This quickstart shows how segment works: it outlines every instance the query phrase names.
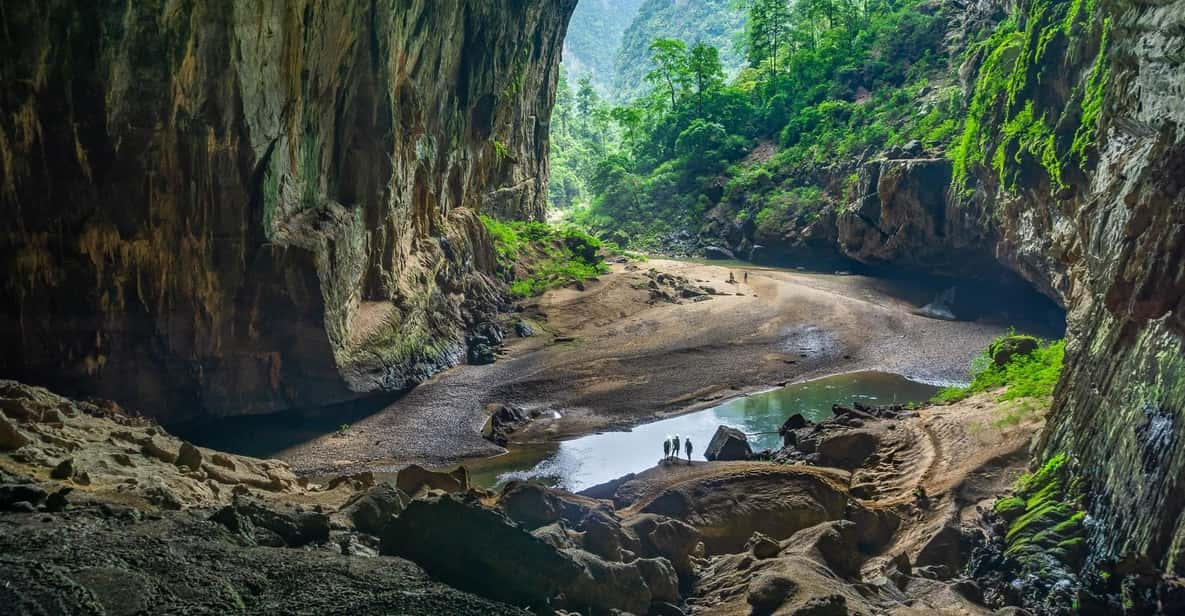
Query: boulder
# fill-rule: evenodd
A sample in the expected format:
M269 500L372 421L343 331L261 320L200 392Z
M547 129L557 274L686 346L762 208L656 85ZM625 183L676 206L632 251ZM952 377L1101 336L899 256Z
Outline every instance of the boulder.
M755 532L746 544L746 548L758 559L766 559L776 557L781 549L780 544L763 533Z
M871 430L860 428L825 432L818 440L816 446L816 452L820 455L823 465L850 470L860 467L876 450L880 442L879 437Z
M340 509L340 513L348 520L356 530L374 535L379 535L389 520L404 510L409 500L408 496L392 484L384 482L374 486L351 499Z
M783 548L784 553L799 554L826 566L837 575L847 578L858 578L861 566L866 559L859 547L859 532L854 522L847 520L838 520L817 525L797 533L788 540Z
M728 249L720 246L708 246L704 248L704 256L709 259L718 260L735 260L736 258L735 253Z
M773 571L756 576L750 583L746 597L746 601L752 608L752 613L756 616L772 614L798 591L798 585L789 575L781 571Z
M65 458L51 470L50 475L51 479L64 480L69 480L73 478L75 474L74 460L71 458Z
M522 338L535 336L534 328L527 322L523 320L517 320L514 325L514 331L517 336Z
M1033 336L1023 335L1009 335L993 343L988 351L993 361L996 366L1003 366L1009 363L1014 357L1028 355L1037 350L1040 345L1039 340Z
M742 431L723 425L718 427L707 448L704 455L709 460L716 461L739 460L748 460L752 458L753 453L746 436Z
M11 451L19 449L30 442L29 437L21 430L16 426L16 424L3 413L0 413L0 451Z
M640 554L649 557L661 557L670 562L680 576L689 578L695 575L696 569L692 560L692 556L701 540L699 533L695 528L681 521L656 515L641 514L630 517L623 522L622 526L638 539Z
M688 479L666 489L644 506L641 511L680 520L694 527L701 535L710 554L723 554L741 552L754 532L760 532L776 540L783 540L806 528L828 521L843 519L848 496L840 487L818 474L791 467L772 466L767 470L750 470L743 474Z
M619 523L613 517L602 511L592 511L581 522L580 529L583 533L583 545L585 550L610 561L622 561L622 540L623 532Z
M500 512L469 498L454 494L445 494L412 500L405 511L388 523L381 537L380 553L408 558L421 566L433 577L451 586L512 604L540 607L563 589L569 587L585 569L557 549L518 526Z
M28 483L10 483L8 484L0 484L0 510L11 511L27 511L27 508L20 503L31 505L35 508L45 502L49 496L48 492L36 484Z
M650 592L652 602L660 602L679 603L679 581L677 573L671 563L666 558L640 558L632 562L637 565L637 567Z
M788 432L800 429L807 427L810 423L799 411L790 415L779 428L779 434L784 435Z
M564 554L580 565L583 569L576 578L563 589L566 605L572 609L585 610L591 608L592 613L604 613L613 610L634 614L645 614L651 602L652 594L636 561L628 564L606 561L590 553L580 550L565 550Z
M577 547L577 543L561 521L534 529L531 534L537 538L560 550ZM578 533L575 539L579 539Z
M422 489L441 490L447 492L464 492L469 489L468 472L463 466L451 472L435 472L413 464L400 470L396 477L396 487L407 495L416 496Z
M914 560L914 565L918 567L933 566L943 571L943 577L961 570L970 556L973 544L972 538L968 536L954 521L947 524L926 543L918 553Z
M482 437L501 446L506 446L509 441L509 435L520 429L531 421L538 413L533 414L518 406L505 404L489 404L484 409L489 415L482 429Z
M524 481L511 481L505 485L497 503L499 508L511 519L529 529L534 529L563 519L572 527L580 526L595 511L607 512L609 508L604 504L594 500L551 489L537 483Z
M202 455L201 451L191 444L187 442L182 442L175 464L179 467L185 467L195 470L201 469Z
M263 545L276 545L271 539L276 537L284 546L295 547L328 541L330 532L330 524L328 516L322 513L304 511L295 506L276 503L267 503L250 498L236 497L232 502L215 513L210 519L239 534L249 541Z
M177 460L178 454L172 450L168 443L164 438L154 435L140 441L142 455L159 460L168 464L174 464Z

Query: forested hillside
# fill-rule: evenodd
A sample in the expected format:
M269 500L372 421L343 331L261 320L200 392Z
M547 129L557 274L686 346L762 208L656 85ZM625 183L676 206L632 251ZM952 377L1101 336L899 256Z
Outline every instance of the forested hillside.
M816 3L753 2L745 4L749 23L738 30L748 64L735 80L728 80L721 48L711 43L655 38L647 47L653 66L643 79L653 90L630 105L609 109L603 103L586 101L583 108L595 126L596 118L613 119L612 125L588 135L596 139L595 148L575 135L575 146L597 155L597 162L582 162L591 194L591 207L577 215L578 219L619 242L655 249L671 231L698 230L710 210L722 202L762 234L771 235L806 226L825 208L843 200L845 188L826 181L836 167L852 170L840 175L854 184L855 162L886 146L919 140L923 147L943 150L960 131L964 103L952 68L957 61L943 43L947 19L940 5L909 0L869 3L841 0ZM561 99L558 114L565 115L571 107ZM557 150L567 151L562 139L557 139Z
M624 31L630 26L644 0L582 0L572 17L564 46L563 66L574 80L588 77L603 97L611 92L617 51L620 47Z
M624 34L615 59L612 98L616 102L628 102L650 90L645 75L654 68L650 46L654 40L662 38L682 40L688 44L703 43L717 48L727 72L734 73L743 64L744 58L737 45L746 14L738 0L646 0L639 9L635 18Z

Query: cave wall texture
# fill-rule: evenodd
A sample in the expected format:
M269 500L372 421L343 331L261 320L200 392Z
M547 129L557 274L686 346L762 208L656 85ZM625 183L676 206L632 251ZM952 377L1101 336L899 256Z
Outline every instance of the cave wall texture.
M547 193L548 127L563 36L576 0L11 0L0 5L0 261L5 287L0 295L0 375L112 400L167 420L322 405L410 385L463 358L465 327L486 319L499 299L486 274L493 267L492 244L477 216L479 210L520 218L541 218Z
M1101 41L1110 75L1101 112L1098 152L1094 171L1071 198L1059 204L1060 215L1037 215L1044 223L1026 226L1024 208L1016 207L1013 241L1022 244L1033 234L1043 234L1068 266L1069 284L1066 303L1070 308L1066 371L1057 392L1053 412L1040 445L1045 456L1064 450L1074 455L1088 482L1091 543L1095 556L1112 557L1139 554L1166 571L1185 575L1185 244L1185 0L1100 1L1100 19L1108 21ZM1081 60L1069 52L1069 63Z
M1062 451L1070 454L1088 489L1088 532L1092 559L1119 559L1134 555L1167 572L1185 573L1185 0L985 0L958 9L951 30L972 30L1019 15L1017 33L969 50L959 73L969 100L995 82L997 95L982 107L981 126L962 185L947 159L888 160L869 163L860 176L863 196L838 215L838 243L843 253L862 262L946 273L963 263L977 269L994 260L1069 309L1066 365L1045 430L1036 445L1037 463ZM1025 124L1025 107L1044 123Z

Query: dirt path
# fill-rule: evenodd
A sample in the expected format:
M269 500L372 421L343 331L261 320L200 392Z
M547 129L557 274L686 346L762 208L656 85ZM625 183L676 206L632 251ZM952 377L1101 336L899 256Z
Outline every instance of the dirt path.
M885 282L858 276L827 276L768 269L752 269L747 283L727 284L730 271L743 281L740 269L655 259L640 265L676 275L733 295L716 295L710 301L650 304L645 271L627 271L623 265L581 290L558 289L524 305L524 313L536 327L536 337L510 340L507 355L491 366L460 366L435 377L376 414L355 422L344 435L327 435L287 449L278 455L304 474L393 469L412 462L442 465L468 458L498 454L503 450L479 437L487 403L511 403L549 411L518 439L540 442L630 425L719 403L722 399L781 383L858 370L883 370L923 380L952 382L962 378L971 357L1004 329L1000 325L938 321L911 314L915 306L885 291Z

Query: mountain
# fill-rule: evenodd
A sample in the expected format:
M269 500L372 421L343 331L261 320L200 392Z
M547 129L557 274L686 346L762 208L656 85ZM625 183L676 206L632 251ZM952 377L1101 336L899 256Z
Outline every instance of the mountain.
M564 46L563 66L573 84L586 76L590 78L601 96L610 97L616 54L621 45L623 34L633 21L644 0L582 0L572 16Z
M614 65L613 90L617 100L628 101L647 90L644 78L651 69L649 46L656 38L675 38L690 44L701 42L718 47L727 73L734 74L743 65L744 58L736 43L744 29L745 12L734 7L732 0L645 0L633 21L624 32Z

